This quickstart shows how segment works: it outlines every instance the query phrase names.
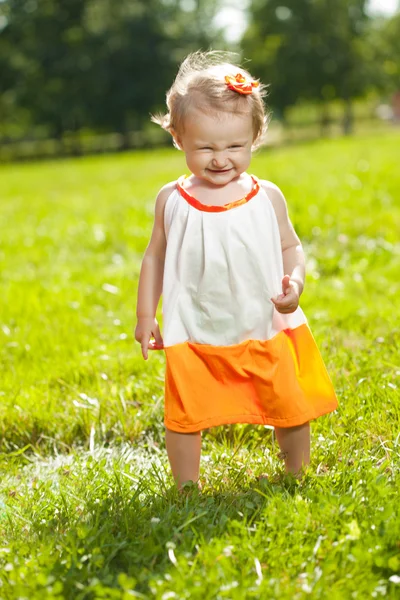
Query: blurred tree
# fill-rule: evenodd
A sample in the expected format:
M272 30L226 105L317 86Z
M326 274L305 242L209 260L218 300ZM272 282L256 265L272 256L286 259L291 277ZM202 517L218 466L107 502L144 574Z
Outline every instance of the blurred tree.
M374 65L378 64L380 68L371 69L370 76L371 80L377 88L387 93L392 93L400 90L400 11L388 19L382 18L375 19L370 28L368 41L369 43L369 49Z
M175 75L177 65L190 50L209 46L212 40L212 31L209 26L209 21L218 9L218 0L137 0L133 2L129 0L93 0L89 2L85 23L95 45L91 74L93 82L87 95L90 111L89 123L95 126L101 123L106 129L120 132L125 135L131 129L141 129L150 112L165 105L165 94Z
M17 83L17 71L10 59L13 53L13 47L8 38L1 32L6 28L7 20L5 6L0 3L0 127L0 131L3 130L7 121L11 126L16 115L15 102L15 95L14 90ZM2 131L3 136L6 134Z
M244 54L251 57L255 72L265 81L271 83L269 102L283 118L286 109L301 99L316 100L323 106L326 101L338 98L343 100L345 107L343 125L345 132L349 132L351 128L351 99L363 93L368 83L365 67L364 54L364 33L368 20L365 10L366 0L253 0L250 10L250 24L242 43ZM327 118L323 110L322 124Z
M165 92L171 83L179 61L191 50L208 47L218 39L210 24L219 7L221 0L102 0L0 0L0 66L3 72L0 92L12 98L15 108L28 110L33 125L45 125L50 135L61 139L65 131L75 131L87 126L97 130L121 132L125 137L130 128L140 128L149 114L164 103Z
M27 109L31 114L33 123L46 124L51 134L58 138L67 129L74 130L82 124L84 115L82 96L85 90L84 70L80 64L84 42L84 34L82 30L82 18L85 7L85 0L71 0L61 3L56 0L7 0L2 3L6 11L7 24L3 31L2 36L9 49L8 59L14 79L12 88L17 106Z

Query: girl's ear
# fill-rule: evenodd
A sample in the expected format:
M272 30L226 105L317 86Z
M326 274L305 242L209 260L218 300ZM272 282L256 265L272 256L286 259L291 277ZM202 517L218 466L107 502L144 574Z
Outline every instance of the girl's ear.
M178 149L183 150L182 141L181 143L181 138L178 134L174 129L170 129L170 132L173 138L174 142L174 144Z

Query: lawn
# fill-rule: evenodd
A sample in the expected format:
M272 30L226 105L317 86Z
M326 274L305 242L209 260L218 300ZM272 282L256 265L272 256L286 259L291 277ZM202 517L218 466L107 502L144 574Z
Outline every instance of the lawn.
M211 429L203 433L202 493L190 488L187 495L177 495L169 471L163 435L163 353L153 353L146 364L132 335L140 260L150 234L155 195L161 186L186 171L182 153L172 149L49 162L7 165L0 168L0 355L2 366L0 380L0 600L72 599L77 600L147 598L165 599L300 599L399 598L400 590L399 466L400 462L400 309L400 171L398 167L399 131L306 143L259 151L250 169L261 178L273 180L284 191L292 220L307 254L307 284L301 302L338 394L339 410L312 423L312 463L302 483L285 478L272 430L266 427L239 425ZM259 482L262 472L270 477Z

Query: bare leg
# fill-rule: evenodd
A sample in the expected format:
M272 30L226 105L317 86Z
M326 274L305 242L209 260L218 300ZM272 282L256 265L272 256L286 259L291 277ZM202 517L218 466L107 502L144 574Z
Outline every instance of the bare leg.
M303 467L308 465L310 461L310 424L306 423L300 426L287 428L275 428L275 432L285 463L286 471L295 475L300 475Z
M192 481L197 483L199 476L200 459L201 449L201 433L199 432L185 434L176 432L166 429L166 442L167 452L173 476L179 489L185 482Z

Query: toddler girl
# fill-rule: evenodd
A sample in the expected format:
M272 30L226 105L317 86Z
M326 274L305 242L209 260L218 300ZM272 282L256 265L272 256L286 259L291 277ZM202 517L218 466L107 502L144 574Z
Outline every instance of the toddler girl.
M268 424L274 427L287 471L298 475L310 459L310 421L338 407L334 389L299 303L304 284L305 269L302 245L289 219L284 196L277 186L248 173L253 150L261 142L266 122L263 100L264 87L245 70L225 61L219 52L198 52L186 57L167 96L168 114L152 118L172 134L175 146L184 151L190 175L167 184L161 189L156 200L154 228L143 261L139 283L135 338L140 343L144 359L148 359L148 350L164 349L166 356L165 405L166 445L173 476L179 488L187 481L198 481L201 447L201 431L206 428L232 423ZM163 338L155 316L161 293L163 297Z

